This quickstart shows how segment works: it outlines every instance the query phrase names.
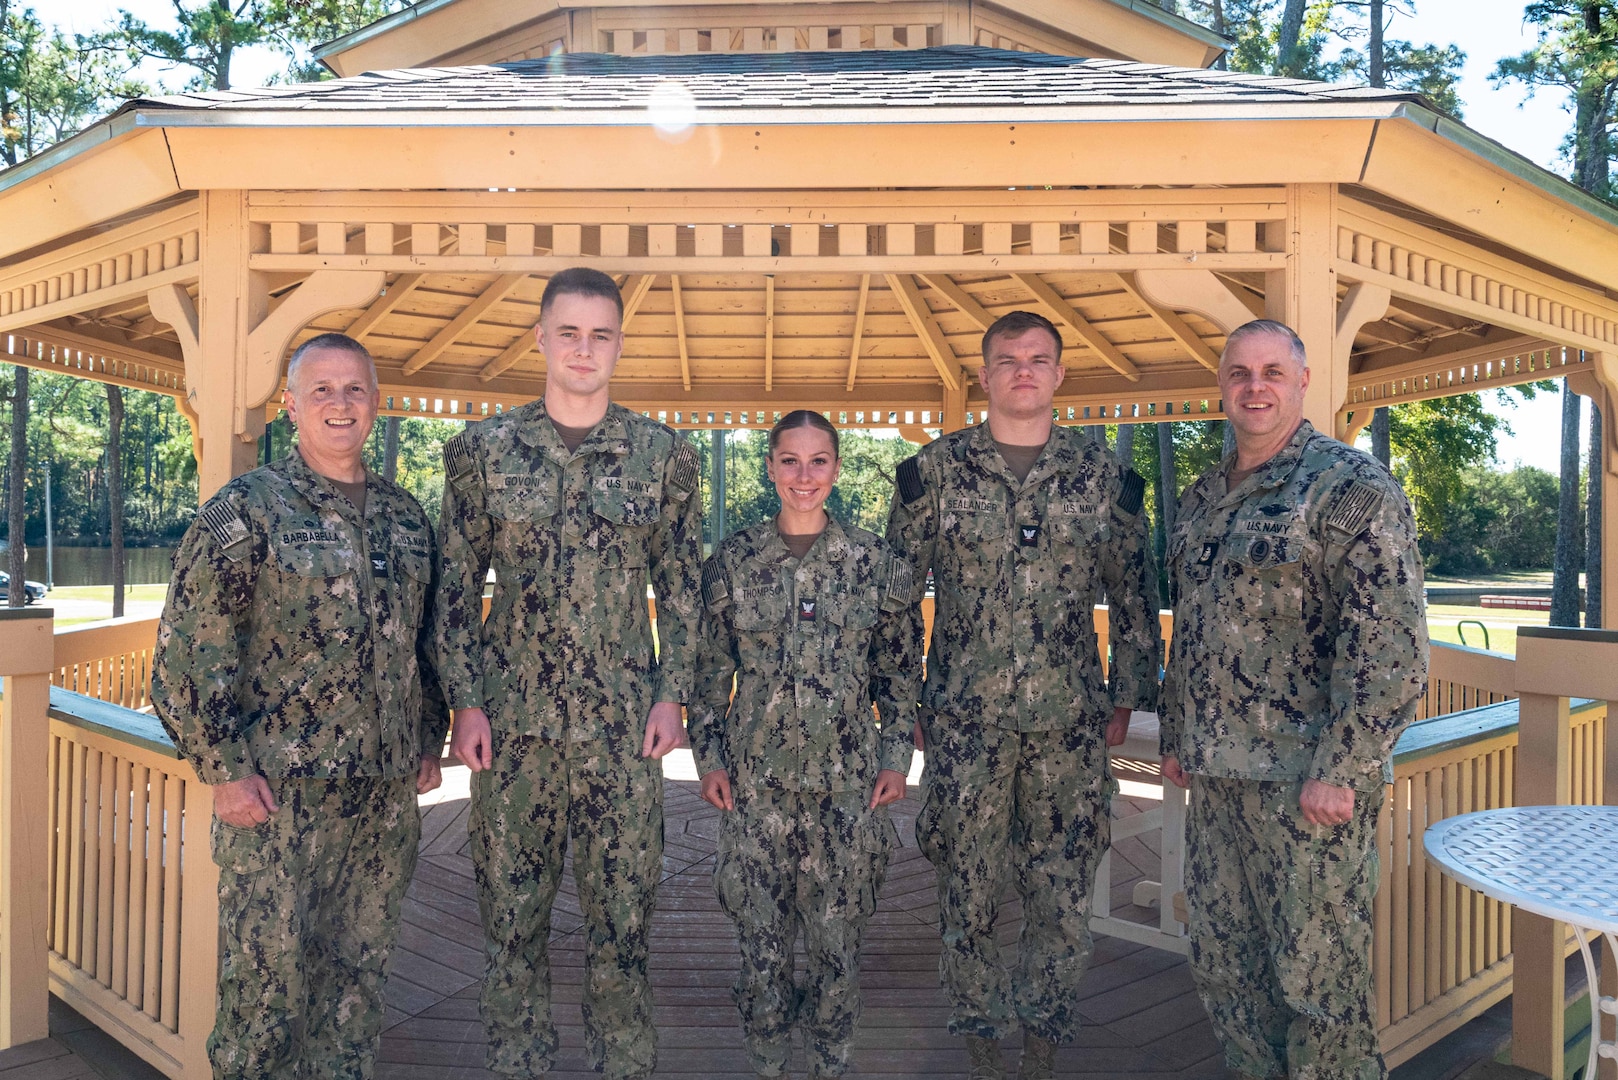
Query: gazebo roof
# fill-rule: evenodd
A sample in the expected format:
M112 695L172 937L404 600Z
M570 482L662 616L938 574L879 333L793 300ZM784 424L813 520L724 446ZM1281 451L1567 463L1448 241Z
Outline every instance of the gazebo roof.
M306 85L195 93L130 101L119 113L138 113L160 123L276 123L274 117L296 111L303 123L336 123L400 122L406 114L425 114L426 122L507 124L512 113L541 114L538 123L576 122L645 124L647 109L714 111L722 116L690 115L690 123L730 120L732 110L769 110L775 124L800 111L854 111L851 121L894 118L890 110L925 110L941 121L954 120L959 109L981 112L1009 106L1023 119L1046 119L1045 110L1062 110L1065 118L1087 118L1099 111L1115 118L1340 116L1387 115L1397 103L1426 104L1417 93L1107 59L1065 57L971 46L945 46L918 50L629 56L577 54L489 65L383 71Z

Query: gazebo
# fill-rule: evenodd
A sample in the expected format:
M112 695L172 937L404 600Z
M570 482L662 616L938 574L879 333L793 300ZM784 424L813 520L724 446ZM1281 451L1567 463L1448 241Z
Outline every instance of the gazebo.
M625 292L627 345L615 389L621 402L681 428L765 427L786 408L815 407L854 427L895 427L915 441L968 423L982 406L973 374L980 332L1002 312L1031 306L1055 320L1069 349L1060 420L1088 424L1221 417L1214 370L1224 334L1254 316L1281 318L1301 333L1315 369L1305 412L1318 427L1351 441L1378 406L1564 376L1608 416L1604 507L1617 508L1618 268L1618 214L1409 94L1208 70L1226 42L1141 0L880 0L560 6L549 0L426 0L319 50L335 81L140 100L0 178L0 336L11 361L175 395L193 424L204 497L247 467L279 396L288 347L314 333L339 329L364 340L378 359L387 414L475 419L539 396L546 377L530 332L547 275L583 263L619 276ZM1618 527L1604 529L1604 625L1618 625Z

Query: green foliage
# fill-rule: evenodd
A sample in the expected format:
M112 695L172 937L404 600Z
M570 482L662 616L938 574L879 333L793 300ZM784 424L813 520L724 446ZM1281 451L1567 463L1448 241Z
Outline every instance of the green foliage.
M59 31L48 31L34 11L7 0L0 0L0 162L12 166L74 133L124 100L142 93L145 87L128 76L132 65L128 57L85 36L68 37Z
M1460 497L1453 503L1451 516L1440 533L1422 535L1421 542L1428 570L1448 575L1494 573L1515 570L1546 568L1552 563L1555 545L1559 482L1554 474L1532 467L1520 467L1508 473L1474 467L1464 472L1458 482Z
M1493 459L1496 436L1504 426L1504 420L1486 410L1478 394L1468 394L1395 406L1390 409L1390 439L1393 455L1393 471L1411 499L1416 515L1420 541L1431 562L1432 556L1468 512L1467 476Z
M103 43L128 50L133 55L191 69L193 74L186 88L194 90L223 90L231 87L231 65L235 49L258 43L266 37L266 0L224 0L174 0L176 24L173 30L150 25L127 11L120 11L116 27L102 35Z
M1384 45L1384 74L1386 87L1419 93L1435 106L1458 120L1462 115L1462 105L1457 86L1467 54L1453 44L1441 46L1434 44L1417 45L1405 40L1389 40ZM1364 82L1369 80L1369 57L1350 47L1339 58L1332 73L1335 78Z

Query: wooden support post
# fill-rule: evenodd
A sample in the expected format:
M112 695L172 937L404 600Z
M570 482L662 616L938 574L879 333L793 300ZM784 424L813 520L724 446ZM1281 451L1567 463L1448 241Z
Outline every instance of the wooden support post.
M954 389L946 384L943 388L943 397L941 414L943 431L946 433L966 428L966 402L967 392L965 378L958 375Z
M1291 327L1304 342L1312 373L1304 404L1304 415L1320 432L1335 435L1337 411L1343 402L1335 394L1346 395L1347 377L1346 367L1339 378L1336 359L1335 186L1331 184L1288 184L1288 213L1282 237L1275 237L1273 226L1266 227L1265 247L1286 252L1286 268L1266 275L1266 315Z
M0 886L0 1049L48 1038L48 880L50 839L48 832L50 792L48 786L50 674L54 668L53 612L49 609L0 609L0 674L4 679L0 710Z
M1571 696L1606 699L1610 717L1618 700L1618 631L1523 626L1519 629L1515 668L1519 705L1519 738L1515 771L1514 805L1568 805L1571 797ZM1566 924L1512 909L1512 944L1514 952L1512 1062L1543 1074L1551 1080L1563 1080L1565 1031L1565 946L1568 930ZM1608 801L1612 800L1613 749L1610 741L1606 764Z
M845 390L852 391L855 385L866 318L869 294L870 275L865 273L861 277L851 344L849 363L845 383Z

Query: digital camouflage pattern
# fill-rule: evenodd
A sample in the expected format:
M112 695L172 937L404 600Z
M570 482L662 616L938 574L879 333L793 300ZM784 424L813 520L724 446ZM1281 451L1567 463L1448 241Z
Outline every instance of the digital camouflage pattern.
M1059 1045L1073 1041L1079 1029L1078 988L1094 946L1089 928L1090 896L1099 862L1110 844L1110 801L1116 788L1098 740L1086 727L1020 732L922 710L926 742L926 800L916 824L917 844L936 868L943 938L940 965L943 983L952 1003L949 1032L1001 1040L1019 1027ZM1007 971L994 932L1000 897L1009 876L1024 906L1016 966Z
M1112 456L1077 429L1056 426L1044 451L1022 484L1005 466L985 423L941 437L916 455L923 493L912 503L895 494L887 537L914 568L914 600L921 601L928 568L934 575L935 617L922 704L938 713L1017 731L1051 730L1077 725L1093 728L1098 743L1114 706L1155 709L1162 652L1144 515L1118 505L1123 476ZM1111 671L1104 677L1092 613L1104 590L1110 602Z
M922 699L927 748L926 803L917 824L918 841L938 869L943 942L941 974L954 1003L951 1032L1001 1038L1021 1024L1058 1044L1072 1040L1078 1019L1072 1004L1090 949L1087 914L1096 865L1107 843L1110 792L1103 737L1114 707L1155 709L1161 645L1145 524L1137 486L1127 495L1125 477L1110 454L1076 429L1057 427L1023 483L1005 466L986 423L939 438L902 466L887 537L915 569L913 618L917 619L929 568L935 580L935 619ZM992 932L1002 875L1009 867L1025 903L1022 954L1014 981L999 961ZM1111 677L1103 676L1092 610L1105 593L1110 606Z
M909 772L921 666L920 639L912 613L913 578L910 567L876 535L831 521L802 561L793 558L770 520L728 536L703 569L705 609L696 693L689 715L688 730L699 775L726 768L734 786L820 792L862 791L869 797L880 769ZM880 713L880 729L872 712L873 701Z
M165 728L204 783L218 784L260 773L268 777L415 777L423 748L441 748L449 722L432 664L431 615L435 553L432 527L417 501L401 487L368 474L364 517L334 486L309 468L295 448L283 459L233 479L203 506L174 556L175 568L158 630L151 697Z
M837 1077L847 1072L860 1010L859 955L864 932L875 907L895 836L886 808L868 809L870 789L827 792L759 787L735 791L736 810L723 813L714 882L721 907L736 924L742 962L734 992L753 1069L763 1076L786 1076L793 1025L802 1029L810 1077ZM794 942L801 928L806 962L802 977L794 982Z
M1224 479L1233 457L1200 478L1186 491L1168 550L1176 626L1163 694L1162 752L1177 756L1187 773L1277 781L1315 779L1368 792L1391 780L1391 747L1412 719L1427 678L1428 640L1423 597L1423 571L1411 507L1394 478L1372 457L1318 433L1305 421L1287 447L1231 491Z
M866 808L880 770L909 771L921 664L920 643L911 613L911 569L878 536L831 521L801 561L792 556L771 520L729 536L703 568L704 617L695 702L689 712L689 730L699 774L727 770L737 809L723 814L715 880L721 906L735 922L743 961L734 992L755 1071L766 1076L785 1075L793 1024L803 1027L812 1076L841 1076L847 1069L859 1010L859 949L886 867L893 829L885 809ZM801 926L808 965L801 983L794 985L794 941Z
M249 829L213 822L213 855L221 869L219 1001L216 1025L207 1042L216 1076L246 1080L360 1080L372 1076L385 1012L385 963L398 937L402 902L416 862L420 831L414 776L391 779L271 779L270 785L280 809L263 825ZM294 1032L301 1027L301 1049Z
M480 1004L490 1040L488 1066L504 1076L543 1074L555 1051L546 950L551 905L569 836L588 935L584 1019L591 1058L614 1080L649 1075L656 1058L647 965L647 931L662 852L661 770L639 754L652 703L689 701L694 678L701 534L696 452L669 429L614 404L574 453L567 451L541 400L472 425L445 445L444 555L437 624L440 664L451 707L483 707L492 727L494 763L473 786L471 833L489 961ZM646 590L649 579L656 591L661 658L654 659ZM489 568L497 575L488 620L482 619L481 596Z
M1232 490L1225 481L1232 456L1187 489L1169 552L1176 627L1164 689L1162 749L1192 775L1187 881L1193 973L1232 1067L1258 1077L1377 1079L1385 1074L1370 1006L1370 907L1378 881L1373 831L1397 737L1412 720L1425 682L1428 654L1421 562L1410 505L1392 477L1375 459L1318 433L1305 421L1288 445ZM1297 806L1302 783L1310 778L1355 790L1355 818L1345 827L1310 826Z
M1265 1080L1381 1080L1386 1074L1376 1030L1371 966L1372 904L1380 876L1374 830L1385 794L1382 787L1356 794L1353 819L1341 826L1314 826L1303 820L1298 804L1301 782L1257 781L1198 776L1191 785L1186 880L1192 971L1232 1070Z
M216 784L260 773L267 777L281 809L257 829L214 823L213 854L220 867L220 997L209 1054L222 1077L368 1077L383 1020L384 964L397 935L400 904L416 860L420 823L414 788L420 758L441 748L448 722L430 658L430 613L435 556L432 531L423 510L404 489L368 474L364 515L293 450L287 458L234 479L204 506L175 556L175 571L160 624L153 680L153 702L169 734L205 783Z

